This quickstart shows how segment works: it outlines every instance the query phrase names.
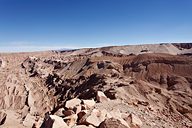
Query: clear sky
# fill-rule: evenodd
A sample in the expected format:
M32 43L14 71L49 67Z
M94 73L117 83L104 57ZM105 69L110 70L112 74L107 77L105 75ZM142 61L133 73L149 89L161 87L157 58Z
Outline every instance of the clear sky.
M140 44L145 43L179 42L192 42L192 0L0 0L0 51L23 51L21 50L29 51L47 49L93 47L112 45Z

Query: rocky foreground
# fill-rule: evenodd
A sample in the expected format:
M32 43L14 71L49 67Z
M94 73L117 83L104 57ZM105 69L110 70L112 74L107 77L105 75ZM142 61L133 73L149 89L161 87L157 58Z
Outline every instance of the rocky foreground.
M0 54L0 127L5 128L152 128L188 128L192 127L192 44L163 44L147 45L127 46L109 47L89 49L83 49L63 51L33 52L35 53L4 53Z

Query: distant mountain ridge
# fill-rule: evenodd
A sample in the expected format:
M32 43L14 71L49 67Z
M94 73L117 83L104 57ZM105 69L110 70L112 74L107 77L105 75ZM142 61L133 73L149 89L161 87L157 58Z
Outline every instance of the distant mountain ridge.
M91 54L95 53L99 54L99 52L105 52L113 54L120 54L127 55L134 54L136 55L146 53L163 53L175 55L180 54L188 54L192 52L192 43L163 43L159 44L149 44L137 45L133 45L115 46L111 46L96 48L86 48L80 49L62 50L57 51L62 53L67 52L71 52L75 54L81 54L81 53L86 55L87 54Z

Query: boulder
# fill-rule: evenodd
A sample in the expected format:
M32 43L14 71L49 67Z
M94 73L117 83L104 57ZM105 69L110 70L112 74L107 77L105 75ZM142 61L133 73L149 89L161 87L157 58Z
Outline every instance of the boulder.
M77 98L73 98L75 99L68 100L65 105L66 108L71 109L72 109L76 106L77 106L81 104L81 100Z
M96 98L98 102L104 102L109 101L109 100L103 92L99 91L97 91L97 94Z
M7 116L7 114L1 111L0 112L0 125L4 124Z
M96 127L97 127L101 124L100 123L104 121L107 113L106 112L95 109L93 109L91 113L89 115L85 115L81 120L79 123L81 124L92 125Z
M50 115L46 117L42 125L40 126L43 128L69 128L66 123L65 123L61 117L54 115Z
M113 118L108 118L110 119L105 119L99 126L98 128L129 128L129 126L126 126L121 123L122 122L117 119Z
M85 105L87 109L89 109L93 107L94 107L95 103L96 102L92 99L93 100L82 100L84 105Z

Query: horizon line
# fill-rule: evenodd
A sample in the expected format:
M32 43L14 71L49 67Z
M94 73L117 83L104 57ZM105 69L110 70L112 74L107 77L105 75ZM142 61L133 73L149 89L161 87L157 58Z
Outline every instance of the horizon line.
M119 45L121 44L114 45L116 44L111 44L100 46L58 46L60 45L56 46L32 46L34 45L26 46L16 46L12 47L8 46L0 46L0 53L11 53L28 52L35 52L48 51L52 51L69 50L79 49L88 48L98 48L105 47L118 46L135 45L139 45L156 44L166 44L183 43L192 43L192 42L166 42L168 43L164 42L161 43L159 42L155 43L139 43L129 44L125 44Z

